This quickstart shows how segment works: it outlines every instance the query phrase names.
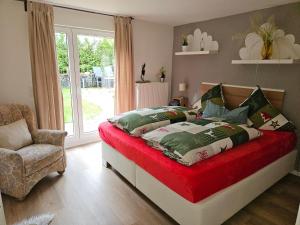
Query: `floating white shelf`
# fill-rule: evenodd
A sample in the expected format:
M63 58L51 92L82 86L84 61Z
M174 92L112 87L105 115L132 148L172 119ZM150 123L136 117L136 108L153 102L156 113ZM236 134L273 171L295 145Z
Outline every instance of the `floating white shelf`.
M188 51L186 52L175 52L175 55L202 55L215 54L219 52L217 51Z
M293 64L300 63L300 60L290 59L271 59L269 60L232 60L232 64Z

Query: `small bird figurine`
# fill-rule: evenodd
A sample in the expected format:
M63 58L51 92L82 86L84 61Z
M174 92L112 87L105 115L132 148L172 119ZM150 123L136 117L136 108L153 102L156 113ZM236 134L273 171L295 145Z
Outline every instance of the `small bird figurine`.
M144 63L142 66L141 76L141 80L144 81L146 80L144 80L145 72L145 68L146 64Z

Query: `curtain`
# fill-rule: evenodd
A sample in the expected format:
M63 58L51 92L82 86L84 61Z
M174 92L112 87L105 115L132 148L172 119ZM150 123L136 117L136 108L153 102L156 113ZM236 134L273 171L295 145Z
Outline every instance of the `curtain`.
M116 91L115 96L115 100L116 112L117 114L128 111L132 110L135 106L134 89L133 61L133 56L132 33L132 29L131 18L125 17L121 17L118 16L114 17L115 25L115 48L116 70L116 85L115 89Z
M64 128L63 115L63 110L62 97L56 61L55 44L55 37L53 11L53 7L49 5L33 2L28 4L28 20L29 34L30 54L32 73L33 90L38 124L39 128L44 129L57 129L61 130Z

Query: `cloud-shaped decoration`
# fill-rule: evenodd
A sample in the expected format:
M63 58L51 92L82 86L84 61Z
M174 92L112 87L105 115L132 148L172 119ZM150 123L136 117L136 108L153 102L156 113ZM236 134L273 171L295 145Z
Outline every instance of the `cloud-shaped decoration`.
M196 30L195 28L194 35L190 34L187 36L188 48L189 51L200 51L202 46L202 49L203 47L205 51L218 51L219 47L218 43L217 41L213 41L212 36L209 35L205 32L202 33L200 29L198 27Z
M300 46L299 44L295 44L295 39L294 35L290 34L285 35L284 31L280 29L279 29L274 32L273 37L273 43L272 54L271 58L274 59L300 59ZM255 33L250 33L246 36L245 41L245 47L241 48L239 52L240 58L245 60L262 59L261 52L263 45L263 41L261 37ZM266 23L262 25L260 26L270 26L268 25L270 24Z

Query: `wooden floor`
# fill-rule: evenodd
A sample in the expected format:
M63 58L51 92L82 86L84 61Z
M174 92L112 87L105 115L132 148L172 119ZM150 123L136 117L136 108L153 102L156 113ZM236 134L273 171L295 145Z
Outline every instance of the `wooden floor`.
M8 196L3 195L3 202L8 225L10 225L20 220L33 215L50 212L55 214L55 219L51 225L120 225L163 225L176 224L175 222L134 188L113 170L102 167L101 158L100 143L85 146L67 150L68 166L65 174L61 177L55 173L45 178L35 187L27 198L23 202L19 202ZM296 220L297 213L300 200L300 178L293 175L288 175L259 197L223 224L226 225L294 225Z

